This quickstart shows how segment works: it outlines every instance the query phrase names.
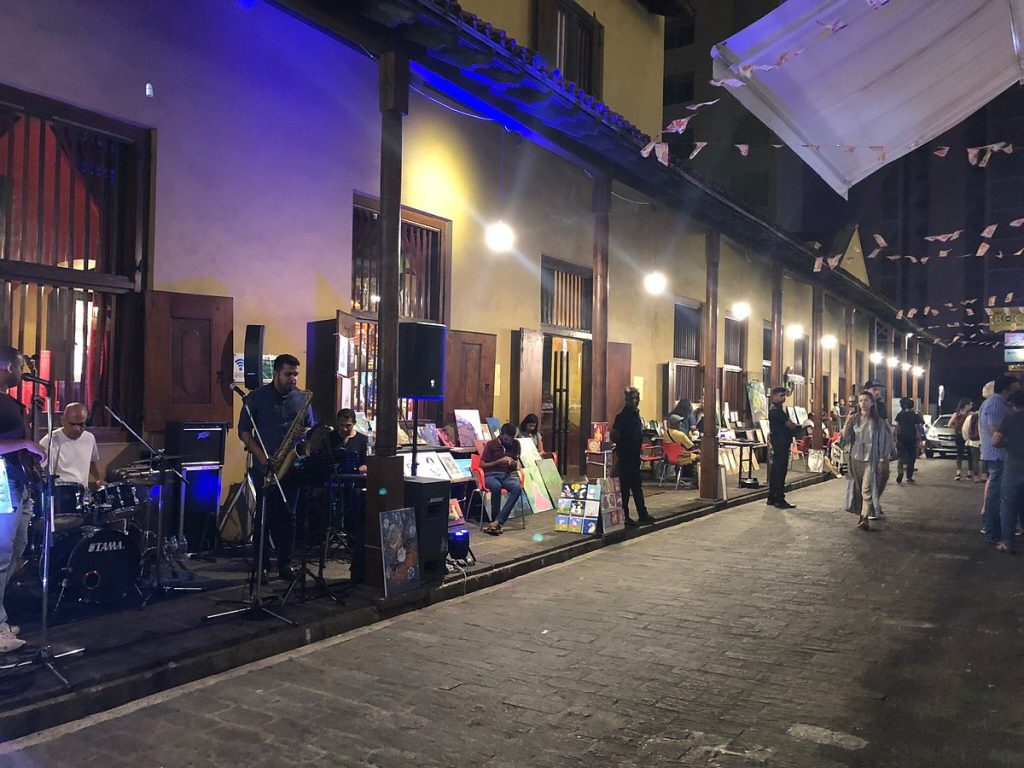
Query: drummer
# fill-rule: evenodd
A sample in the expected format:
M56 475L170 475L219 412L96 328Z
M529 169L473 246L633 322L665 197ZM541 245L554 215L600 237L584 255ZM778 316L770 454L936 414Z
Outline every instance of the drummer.
M82 403L70 403L64 409L61 429L43 437L40 441L40 446L47 452L48 458L46 464L52 474L57 475L58 482L79 484L84 487L99 484L100 478L98 465L99 455L95 437L85 429L88 418L88 409Z

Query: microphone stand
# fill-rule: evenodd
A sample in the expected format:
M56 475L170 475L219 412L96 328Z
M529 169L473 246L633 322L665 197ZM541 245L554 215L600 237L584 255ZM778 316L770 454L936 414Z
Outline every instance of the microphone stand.
M150 452L150 467L157 466L159 473L159 479L157 509L157 540L154 557L154 574L155 582L150 593L143 601L141 607L145 607L157 592L168 594L174 592L194 592L203 591L202 587L194 586L164 585L162 574L162 558L170 559L164 551L164 489L166 482L166 473L168 469L180 479L183 484L188 485L187 481L182 474L172 467L168 467L168 461L163 450L157 450L128 425L114 410L105 404L104 409L139 442Z
M47 482L47 498L44 507L44 528L41 564L42 597L41 618L40 646L37 652L28 660L0 667L0 669L9 669L32 665L41 665L50 671L64 687L70 689L71 683L56 666L56 659L84 653L85 648L77 648L54 655L49 636L49 583L51 550L54 530L56 475L49 459L48 450ZM33 398L40 383L50 391L45 399L46 405L48 433L53 435L53 401L52 396L53 382L38 379L33 375ZM14 512L19 515L24 514L20 508Z
M272 481L276 486L283 503L287 505L287 498L275 470L268 466L268 477L264 480L260 501L257 555L254 565L254 575L250 583L250 599L244 607L207 615L202 620L207 621L237 615L252 615L265 614L292 626L298 626L297 622L289 619L273 611L266 607L268 602L276 600L276 596L264 598L261 591L267 532L267 497ZM249 405L248 396L234 385L231 390L241 396L243 407L249 419L254 434L264 455L270 457Z

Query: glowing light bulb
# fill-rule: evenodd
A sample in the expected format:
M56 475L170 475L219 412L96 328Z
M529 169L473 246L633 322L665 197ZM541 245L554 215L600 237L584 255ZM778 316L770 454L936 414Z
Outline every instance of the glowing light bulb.
M836 336L829 334L822 337L821 341L822 347L828 350L835 349L838 343L838 340Z
M923 376L925 370L920 366L914 366L912 369L912 374L915 378Z
M515 244L515 233L509 225L499 219L498 221L491 224L485 229L485 242L488 248L496 253L507 253L513 251Z
M899 363L899 359L894 356L889 356L886 361L889 368L895 368Z
M733 304L731 310L733 315L736 320L741 321L749 317L751 311L751 307L749 303L744 301L740 301Z
M877 365L881 364L884 358L883 354L878 351L873 351L869 356L870 361L873 365Z
M905 372L910 371L912 367L910 363L906 362L905 362L901 364L901 369Z
M804 329L802 325L798 324L793 324L786 327L785 332L788 339L797 340L804 338Z
M655 271L647 274L644 278L643 283L645 290L652 295L658 295L664 293L667 288L668 283L667 278L663 273Z

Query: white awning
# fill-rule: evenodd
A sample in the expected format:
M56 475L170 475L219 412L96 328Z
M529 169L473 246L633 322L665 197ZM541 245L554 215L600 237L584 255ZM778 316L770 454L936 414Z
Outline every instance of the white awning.
M1024 0L787 0L776 10L712 49L714 78L738 80L746 85L727 89L774 132L845 199L849 187L885 165L953 127L1016 82L1024 82L1024 60L1021 55L1021 24L1024 19Z

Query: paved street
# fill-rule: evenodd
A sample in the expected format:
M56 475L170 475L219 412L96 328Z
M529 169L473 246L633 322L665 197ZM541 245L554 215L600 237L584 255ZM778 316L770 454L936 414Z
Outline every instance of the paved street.
M978 532L982 486L953 482L951 460L925 461L916 487L891 485L886 497L890 520L869 534L854 529L854 517L839 510L843 484L832 482L790 495L799 508L782 513L757 502L631 541L485 591L138 702L128 707L0 746L0 766L279 766L283 765L572 766L999 766L1024 765L1024 710L1021 706L1024 558L1001 555L985 546Z

